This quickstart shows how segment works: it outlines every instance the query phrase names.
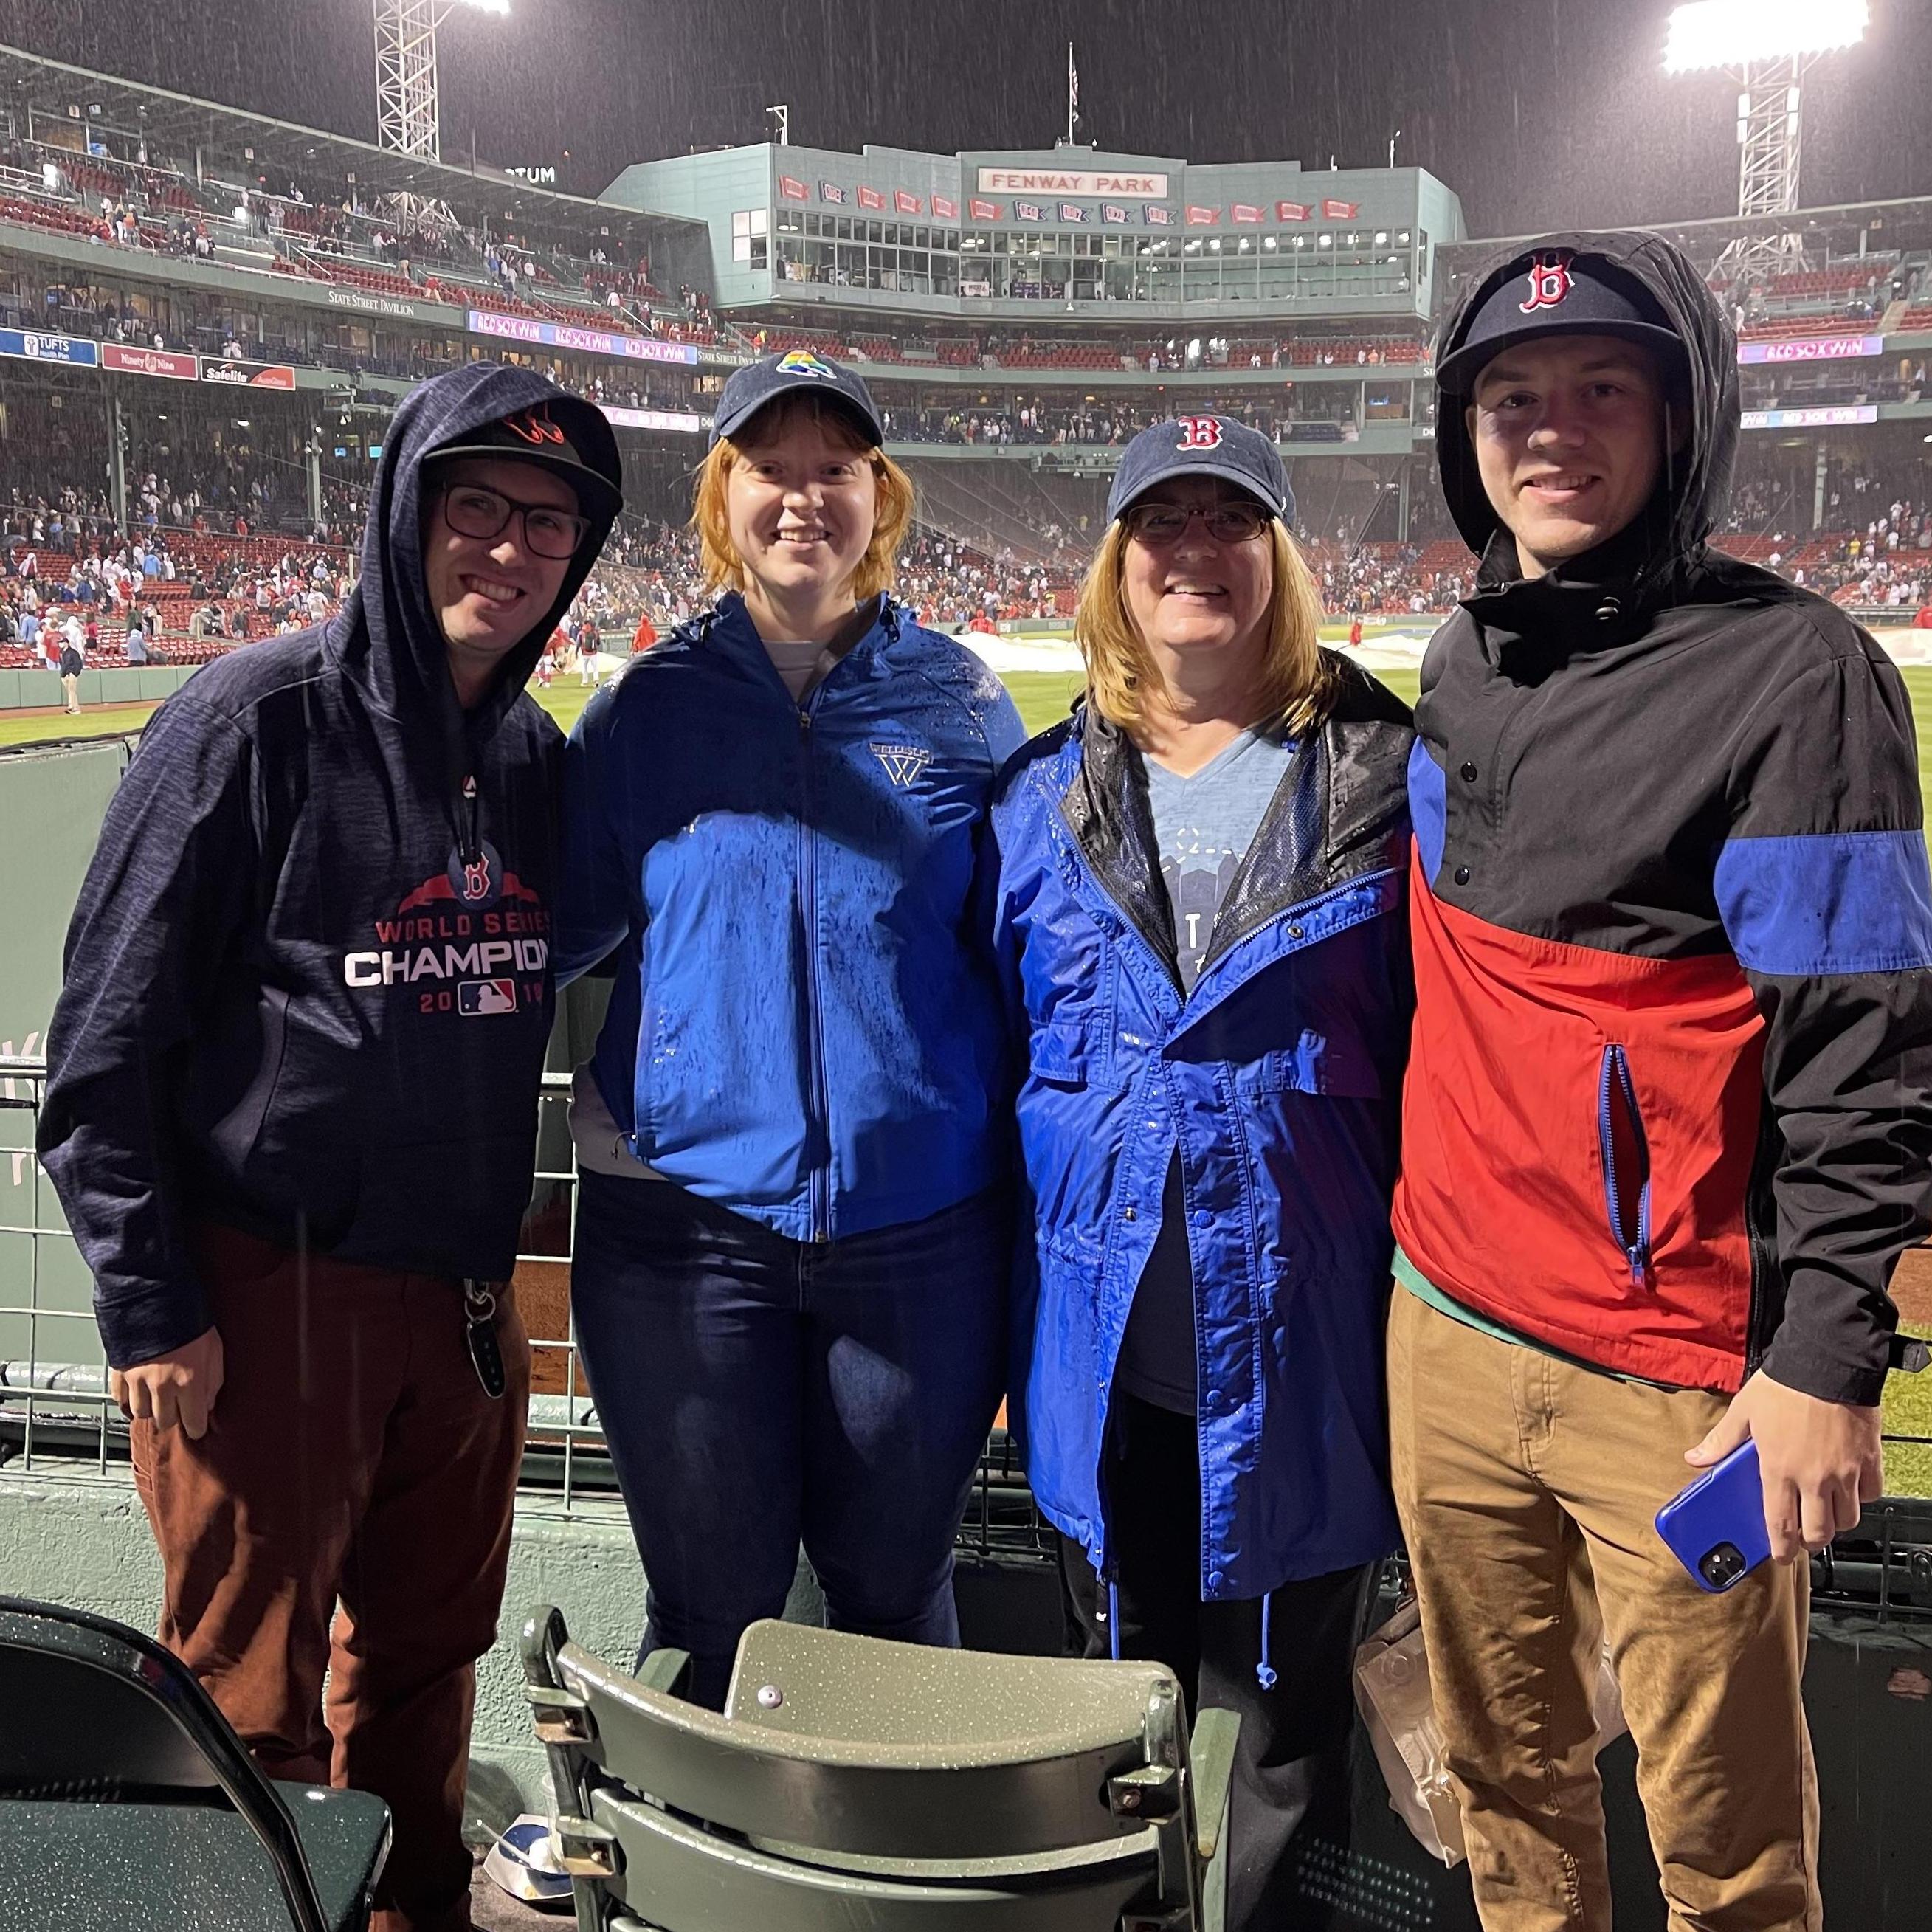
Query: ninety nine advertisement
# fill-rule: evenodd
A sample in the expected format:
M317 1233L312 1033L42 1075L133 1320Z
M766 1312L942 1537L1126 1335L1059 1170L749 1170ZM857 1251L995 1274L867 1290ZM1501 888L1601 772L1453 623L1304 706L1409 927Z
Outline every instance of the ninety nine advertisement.
M106 370L190 381L196 380L199 372L198 360L194 354L105 343L101 346L101 366Z

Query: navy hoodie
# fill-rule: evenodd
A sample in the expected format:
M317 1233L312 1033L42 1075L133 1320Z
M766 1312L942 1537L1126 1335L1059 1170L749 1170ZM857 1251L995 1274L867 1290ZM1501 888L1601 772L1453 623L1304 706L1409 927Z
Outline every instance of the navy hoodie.
M557 601L506 661L491 694L467 714L458 705L422 570L420 469L434 449L517 410L547 403L586 460L617 482L615 442L601 414L529 370L478 363L423 384L393 417L370 507L358 587L328 624L241 650L207 666L155 713L109 810L68 938L64 986L51 1024L39 1148L95 1282L95 1310L110 1364L127 1368L188 1342L212 1324L188 1234L197 1217L357 1262L453 1276L508 1276L532 1176L538 1088L552 1013L550 952L562 735L522 689L543 644L597 554L591 543L574 560Z

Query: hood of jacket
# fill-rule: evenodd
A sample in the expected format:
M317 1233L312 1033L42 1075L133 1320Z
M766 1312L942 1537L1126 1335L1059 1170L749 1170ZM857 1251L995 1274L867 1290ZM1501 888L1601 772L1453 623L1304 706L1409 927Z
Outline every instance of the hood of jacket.
M556 601L505 659L494 686L481 703L466 714L457 699L440 624L429 602L423 565L422 469L436 450L515 411L543 404L566 429L585 461L621 485L621 465L611 429L601 411L528 369L480 362L430 379L411 392L392 416L369 503L358 584L328 628L326 647L380 710L404 722L422 721L455 753L490 736L518 698L548 638L587 577L608 534L609 522L593 518L593 536L572 560Z
M1633 524L1592 553L1565 561L1552 576L1598 584L1671 578L1676 566L1694 562L1726 508L1740 428L1740 399L1735 334L1700 274L1680 249L1660 236L1641 230L1555 233L1496 253L1469 286L1446 322L1436 351L1438 366L1462 342L1478 311L1499 283L1525 268L1532 254L1557 248L1601 261L1636 280L1654 301L1687 351L1690 427L1683 448L1666 455L1665 476L1648 505ZM1478 584L1487 589L1520 575L1514 544L1486 496L1464 413L1466 398L1438 390L1436 444L1438 472L1448 507L1462 537L1484 563Z

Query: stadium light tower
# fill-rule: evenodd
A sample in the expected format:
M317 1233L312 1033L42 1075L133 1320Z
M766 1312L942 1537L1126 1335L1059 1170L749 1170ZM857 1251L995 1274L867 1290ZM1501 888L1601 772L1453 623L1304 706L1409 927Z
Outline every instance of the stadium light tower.
M509 0L373 0L377 72L377 146L390 152L432 160L440 159L436 32L456 4L468 4L481 10L507 16Z
M1671 74L1716 68L1728 72L1740 86L1737 129L1740 152L1738 208L1740 218L1788 214L1798 208L1802 146L1802 85L1805 75L1823 54L1857 44L1870 20L1868 0L1696 0L1676 8L1670 17L1664 67ZM1742 236L1727 245L1718 265L1732 274L1773 274L1802 266L1802 238L1794 232Z

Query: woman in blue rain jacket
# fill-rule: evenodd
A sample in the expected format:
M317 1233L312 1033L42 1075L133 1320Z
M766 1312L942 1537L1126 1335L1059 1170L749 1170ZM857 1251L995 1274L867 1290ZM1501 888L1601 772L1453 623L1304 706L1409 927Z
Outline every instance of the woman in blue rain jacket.
M1197 416L1150 428L1125 453L1078 620L1088 673L1084 703L1009 765L994 809L998 938L1027 1068L1017 1106L1035 1278L1010 1403L1039 1505L1063 1534L1066 1575L1094 1653L1159 1658L1174 1666L1192 1701L1240 1711L1227 1919L1230 1928L1301 1923L1294 1834L1346 1826L1350 1654L1366 1566L1394 1546L1381 1359L1392 1249L1389 1216L1411 998L1406 928L1407 711L1386 689L1316 641L1316 592L1285 526L1292 501L1274 446L1236 422Z
M952 1541L1001 1390L1011 1244L1010 1050L979 881L995 775L1024 736L1012 699L970 651L916 626L888 594L894 553L911 519L911 484L879 448L883 430L862 382L826 358L796 350L736 371L722 393L696 499L706 568L727 594L594 695L571 738L565 764L566 857L556 957L562 979L615 954L616 980L594 1059L578 1071L572 1110L580 1175L572 1293L577 1337L642 1556L648 1586L644 1646L689 1652L694 1699L722 1706L743 1628L784 1609L802 1543L835 1628L908 1641L956 1644Z

